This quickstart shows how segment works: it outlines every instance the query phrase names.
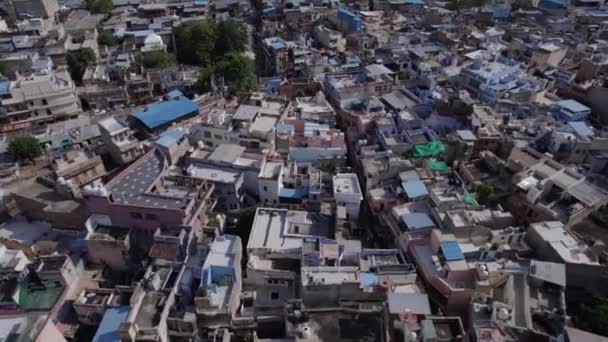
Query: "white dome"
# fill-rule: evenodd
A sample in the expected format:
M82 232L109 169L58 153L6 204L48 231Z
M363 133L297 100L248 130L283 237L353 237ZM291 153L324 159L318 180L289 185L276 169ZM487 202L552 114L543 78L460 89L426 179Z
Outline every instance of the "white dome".
M144 44L147 45L156 45L158 44L162 45L163 43L163 42L162 38L158 35L154 33L151 33L147 35L144 41Z

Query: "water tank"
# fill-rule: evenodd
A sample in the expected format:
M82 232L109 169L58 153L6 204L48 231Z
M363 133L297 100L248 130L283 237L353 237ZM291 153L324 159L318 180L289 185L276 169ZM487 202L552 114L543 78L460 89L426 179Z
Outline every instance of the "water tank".
M507 320L509 317L509 313L507 309L506 308L503 308L499 309L497 314L497 318L501 320Z

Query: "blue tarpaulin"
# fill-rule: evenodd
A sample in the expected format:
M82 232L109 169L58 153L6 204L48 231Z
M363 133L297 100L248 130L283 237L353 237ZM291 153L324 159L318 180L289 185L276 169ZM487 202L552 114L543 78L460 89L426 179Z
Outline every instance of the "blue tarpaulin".
M119 330L121 323L126 320L130 310L130 306L121 306L114 308L108 308L105 312L103 316L102 320L92 341L95 342L121 342Z

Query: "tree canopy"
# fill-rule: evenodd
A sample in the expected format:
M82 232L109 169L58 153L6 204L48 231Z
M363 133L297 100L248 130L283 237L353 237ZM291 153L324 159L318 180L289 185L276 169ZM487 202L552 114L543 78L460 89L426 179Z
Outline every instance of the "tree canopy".
M485 183L483 183L478 186L476 190L477 196L477 200L480 204L487 205L489 202L490 198L493 194L494 193L494 189L492 185Z
M78 49L80 50L69 51L66 55L66 59L70 74L70 75L75 82L79 84L82 82L82 77L87 67L93 64L96 60L96 56L93 50L89 48Z
M227 54L217 62L206 67L202 68L199 78L199 87L205 91L211 90L211 77L223 77L225 85L227 86L231 94L250 91L257 87L257 82L255 74L253 61L239 53L232 52ZM216 83L217 87L221 85Z
M232 52L240 52L244 51L246 44L246 32L240 24L232 19L217 22L206 20L186 23L180 26L176 32L176 39L177 57L180 63L193 65L206 66L221 58L226 54Z
M176 37L177 60L181 63L202 66L198 84L203 91L211 90L212 78L214 82L222 77L231 94L252 90L257 86L254 63L242 54L247 44L247 35L242 25L231 19L217 22L206 20L186 23L177 28Z
M591 303L585 304L580 304L577 313L574 318L577 327L590 332L604 336L608 336L608 298L596 295L592 295Z
M13 158L14 160L19 161L28 160L32 161L43 153L39 141L35 137L27 135L29 136L21 136L17 137L10 142L8 148L9 153Z
M151 51L145 52L142 56L142 65L147 68L167 68L176 65L176 60L175 55L162 51Z
M114 35L111 31L99 30L99 32L97 40L98 44L103 45L112 46L116 45L120 42L119 41Z
M92 13L101 13L106 14L111 12L114 6L112 0L85 0L85 5L88 10Z

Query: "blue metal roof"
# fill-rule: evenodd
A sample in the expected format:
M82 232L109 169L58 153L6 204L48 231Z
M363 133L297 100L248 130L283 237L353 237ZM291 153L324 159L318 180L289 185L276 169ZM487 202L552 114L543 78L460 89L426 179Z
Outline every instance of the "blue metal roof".
M119 306L121 307L111 308L107 309L92 341L93 342L120 342L120 337L119 330L120 324L126 320L129 312L130 306Z
M407 226L409 230L414 230L426 228L430 228L435 227L435 225L431 218L425 213L409 213L401 215L401 219L403 223Z
M412 181L402 182L402 186L404 189L408 198L416 198L428 195L429 193L426 187L422 181L416 180L410 180Z
M182 96L178 96L166 101L155 103L150 105L146 108L133 114L133 116L143 123L148 129L154 129L177 120L194 112L198 111L198 106L197 104Z
M184 133L179 131L171 130L172 131L167 131L161 134L161 136L156 141L156 143L160 145L168 148L169 147L175 143L184 136Z
M559 106L568 110L575 113L580 112L590 111L591 109L578 102L574 100L565 100L557 103L558 105Z
M445 241L440 243L440 246L443 254L446 260L449 261L463 260L465 259L464 255L461 250L458 242L456 241Z
M574 122L569 122L568 124L575 132L578 136L583 137L587 137L595 135L592 129L592 128L588 126L585 122L581 121L572 121Z
M203 6L207 6L208 2L208 0L194 0L194 5Z
M0 95L6 95L10 94L10 86L11 82L9 81L0 81Z

